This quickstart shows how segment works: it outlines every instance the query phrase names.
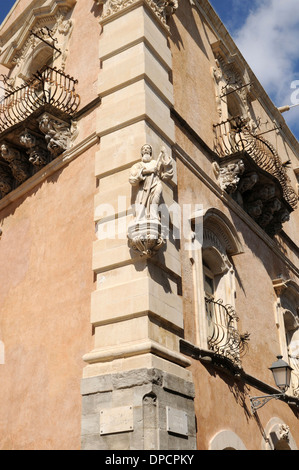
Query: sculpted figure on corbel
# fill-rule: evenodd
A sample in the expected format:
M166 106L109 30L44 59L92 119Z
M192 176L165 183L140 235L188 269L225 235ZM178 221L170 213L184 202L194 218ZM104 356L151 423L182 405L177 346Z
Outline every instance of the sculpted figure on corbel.
M216 162L213 163L213 169L218 182L222 190L230 194L234 193L237 189L241 177L244 172L245 168L244 162L241 160L237 160L237 161L229 163L223 166L221 166Z
M28 160L25 155L21 153L21 152L5 142L2 142L1 147L1 155L4 160L8 163L14 178L18 183L24 182L30 175L30 171L29 167Z
M38 121L40 130L45 134L45 138L48 150L55 157L66 150L70 148L72 135L71 126L67 123L61 120L56 118L48 113L44 113Z
M29 157L29 162L33 165L39 167L46 165L48 162L48 156L47 152L45 148L44 142L40 139L27 129L25 129L19 138L20 143L27 149L27 153Z
M151 256L163 245L165 241L163 237L159 211L159 207L162 201L162 195L163 191L162 182L172 179L174 173L172 158L167 155L164 148L162 148L157 160L153 159L153 150L150 145L146 144L141 149L141 161L132 167L130 173L129 182L135 189L133 209L135 213L135 220L129 225L128 232L129 245L132 249L138 252L143 256Z
M178 7L178 0L144 0L156 14L159 19L165 24L168 18L175 12ZM103 19L110 16L135 3L140 0L95 0L97 4L103 4L103 12L102 17Z

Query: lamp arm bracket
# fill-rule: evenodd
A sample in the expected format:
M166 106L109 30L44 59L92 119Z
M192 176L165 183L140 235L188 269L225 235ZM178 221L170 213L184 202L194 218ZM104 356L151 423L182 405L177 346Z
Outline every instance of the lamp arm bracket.
M260 396L250 397L250 400L252 413L255 413L258 409L262 407L268 402L273 399L279 399L285 396L285 394L283 393L278 393L280 394L276 394Z

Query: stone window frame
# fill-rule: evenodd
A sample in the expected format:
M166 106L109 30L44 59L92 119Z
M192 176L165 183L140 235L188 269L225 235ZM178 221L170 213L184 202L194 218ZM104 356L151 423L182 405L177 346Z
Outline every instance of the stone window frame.
M26 11L17 18L13 28L8 28L2 36L2 45L1 64L7 67L9 80L13 87L19 87L29 78L28 74L32 75L43 66L38 59L41 53L48 52L45 62L51 61L53 66L59 69L64 70L68 52L68 43L72 34L73 28L73 20L71 20L71 14L78 0L47 0L43 6ZM32 34L33 31L44 30L50 30L53 39L49 38L42 41ZM55 42L56 50L52 48Z
M209 444L209 450L215 451L230 450L235 450L239 451L241 450L245 451L248 450L245 445L241 439L237 434L230 430L222 430L215 435L211 440Z
M197 346L205 350L209 350L208 343L208 327L206 315L206 307L204 285L204 264L208 264L210 269L214 274L217 284L215 291L215 297L221 299L224 305L229 305L235 309L235 300L236 292L234 267L230 258L235 255L240 254L244 252L240 239L235 228L228 218L219 210L215 208L210 208L206 210L201 210L192 215L190 222L192 229L192 239L189 257L192 264L194 297L195 303L195 324L196 334L195 341Z
M273 280L273 286L277 297L275 302L276 324L279 338L280 352L284 360L289 363L293 370L291 376L291 384L287 394L297 397L299 397L299 314L299 284L292 280L284 280L282 277L277 279ZM298 352L296 358L292 350L296 349L296 343L298 343L297 350Z
M272 417L265 427L265 431L264 433L265 437L262 442L261 450L298 450L295 440L291 434L289 426L283 421L280 418Z

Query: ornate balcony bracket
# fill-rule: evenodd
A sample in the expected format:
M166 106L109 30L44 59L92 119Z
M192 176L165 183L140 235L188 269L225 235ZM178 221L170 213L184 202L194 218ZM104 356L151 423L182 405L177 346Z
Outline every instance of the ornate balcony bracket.
M55 118L55 117L48 113L44 113L38 120L39 124L39 128L45 135L45 139L47 144L47 148L51 154L55 157L69 148L72 136L71 127L68 123L60 119Z
M80 103L80 99L75 90L75 85L77 81L60 70L49 67L45 67L34 74L32 78L21 87L13 88L9 81L5 79L6 90L4 98L0 106L0 199L21 184L32 175L59 155L70 148L77 133L76 124L72 118Z
M13 178L19 183L21 183L27 179L30 175L29 165L28 160L23 152L13 147L4 141L1 145L1 155L2 159L6 161L10 168Z
M233 196L236 202L272 237L281 231L283 223L289 220L290 214L297 206L298 196L292 186L287 173L287 169L282 163L274 147L265 139L261 136L254 134L247 125L246 121L239 118L234 118L214 126L215 138L214 150L220 158L213 163L214 172L220 188Z
M2 198L8 194L13 188L13 179L8 165L1 162L0 163L0 198Z
M236 191L242 175L244 173L245 167L243 160L240 159L226 165L220 165L216 162L213 163L213 169L220 186L222 190L227 192L230 194Z

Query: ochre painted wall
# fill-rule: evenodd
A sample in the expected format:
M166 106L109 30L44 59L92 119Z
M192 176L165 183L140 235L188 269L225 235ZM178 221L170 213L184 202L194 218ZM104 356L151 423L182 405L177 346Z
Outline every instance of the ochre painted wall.
M1 393L0 408L0 449L80 449L81 406L80 383L84 364L82 357L92 346L92 335L90 323L90 295L93 288L93 274L91 269L92 243L94 238L93 211L93 197L95 188L94 173L94 150L91 149L54 174L19 200L7 206L0 214L3 235L0 241L0 338L5 344L5 364L0 366Z

